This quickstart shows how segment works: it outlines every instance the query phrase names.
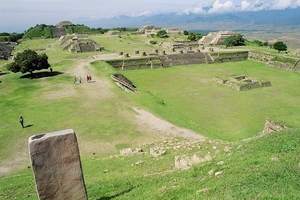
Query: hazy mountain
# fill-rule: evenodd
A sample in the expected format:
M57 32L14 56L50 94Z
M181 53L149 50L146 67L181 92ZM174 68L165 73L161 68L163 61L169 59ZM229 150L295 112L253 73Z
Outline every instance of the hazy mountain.
M179 15L175 13L163 14L148 16L133 17L123 16L107 19L90 20L80 19L79 22L91 27L113 28L114 27L132 27L136 28L144 25L151 24L157 27L175 27L188 30L219 30L223 29L232 30L263 30L267 29L271 30L278 29L287 29L291 30L296 29L300 29L300 8L294 8L296 9L275 10L271 10L239 12L216 14L199 14Z

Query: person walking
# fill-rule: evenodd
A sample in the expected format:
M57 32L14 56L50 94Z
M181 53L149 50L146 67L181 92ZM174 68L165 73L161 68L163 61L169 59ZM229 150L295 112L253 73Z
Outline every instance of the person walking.
M24 120L22 116L20 116L19 119L20 125L21 123L22 128L24 128Z
M81 76L79 76L79 82L81 85L82 80Z
M90 82L90 78L88 74L86 77L88 84Z

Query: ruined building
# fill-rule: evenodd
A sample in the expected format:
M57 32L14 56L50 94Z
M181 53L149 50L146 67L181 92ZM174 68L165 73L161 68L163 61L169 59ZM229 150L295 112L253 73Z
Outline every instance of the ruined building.
M12 52L14 48L17 44L18 43L12 42L0 42L0 60L8 60L11 55Z
M59 39L62 41L61 46L63 50L65 50L67 49L72 53L89 52L100 51L104 49L105 48L101 46L95 42L95 41L88 37L88 35L84 34L74 34L70 35L63 36Z
M148 34L146 35L152 34L156 34L157 32L157 30L155 26L151 25L147 25L140 27L137 31L137 33L142 34Z
M229 37L229 36L236 35L236 33L229 31L221 31L217 32L210 32L207 36L203 36L199 41L199 44L205 46L209 46L222 45L224 43L225 39Z
M67 35L67 29L63 26L68 25L72 25L74 24L69 21L61 21L63 22L59 22L54 28L52 28L51 32L52 30L52 38L61 38L59 37L63 36Z

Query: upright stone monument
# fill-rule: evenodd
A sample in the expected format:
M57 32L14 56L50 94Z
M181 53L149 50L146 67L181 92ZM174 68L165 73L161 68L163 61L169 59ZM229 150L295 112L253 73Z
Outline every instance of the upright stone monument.
M75 199L86 200L87 196L81 165L79 150L75 133L72 129L68 129L68 130L36 135L29 138L29 152L32 164L32 167L36 184L37 192L40 200L49 199L60 199L64 200Z

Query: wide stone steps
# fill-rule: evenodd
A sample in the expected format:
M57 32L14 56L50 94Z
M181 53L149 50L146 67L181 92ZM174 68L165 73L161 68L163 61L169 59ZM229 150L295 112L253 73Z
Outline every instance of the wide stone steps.
M126 91L133 92L138 92L134 85L132 84L130 80L129 80L124 76L121 74L112 74L111 77L116 83L117 85Z

